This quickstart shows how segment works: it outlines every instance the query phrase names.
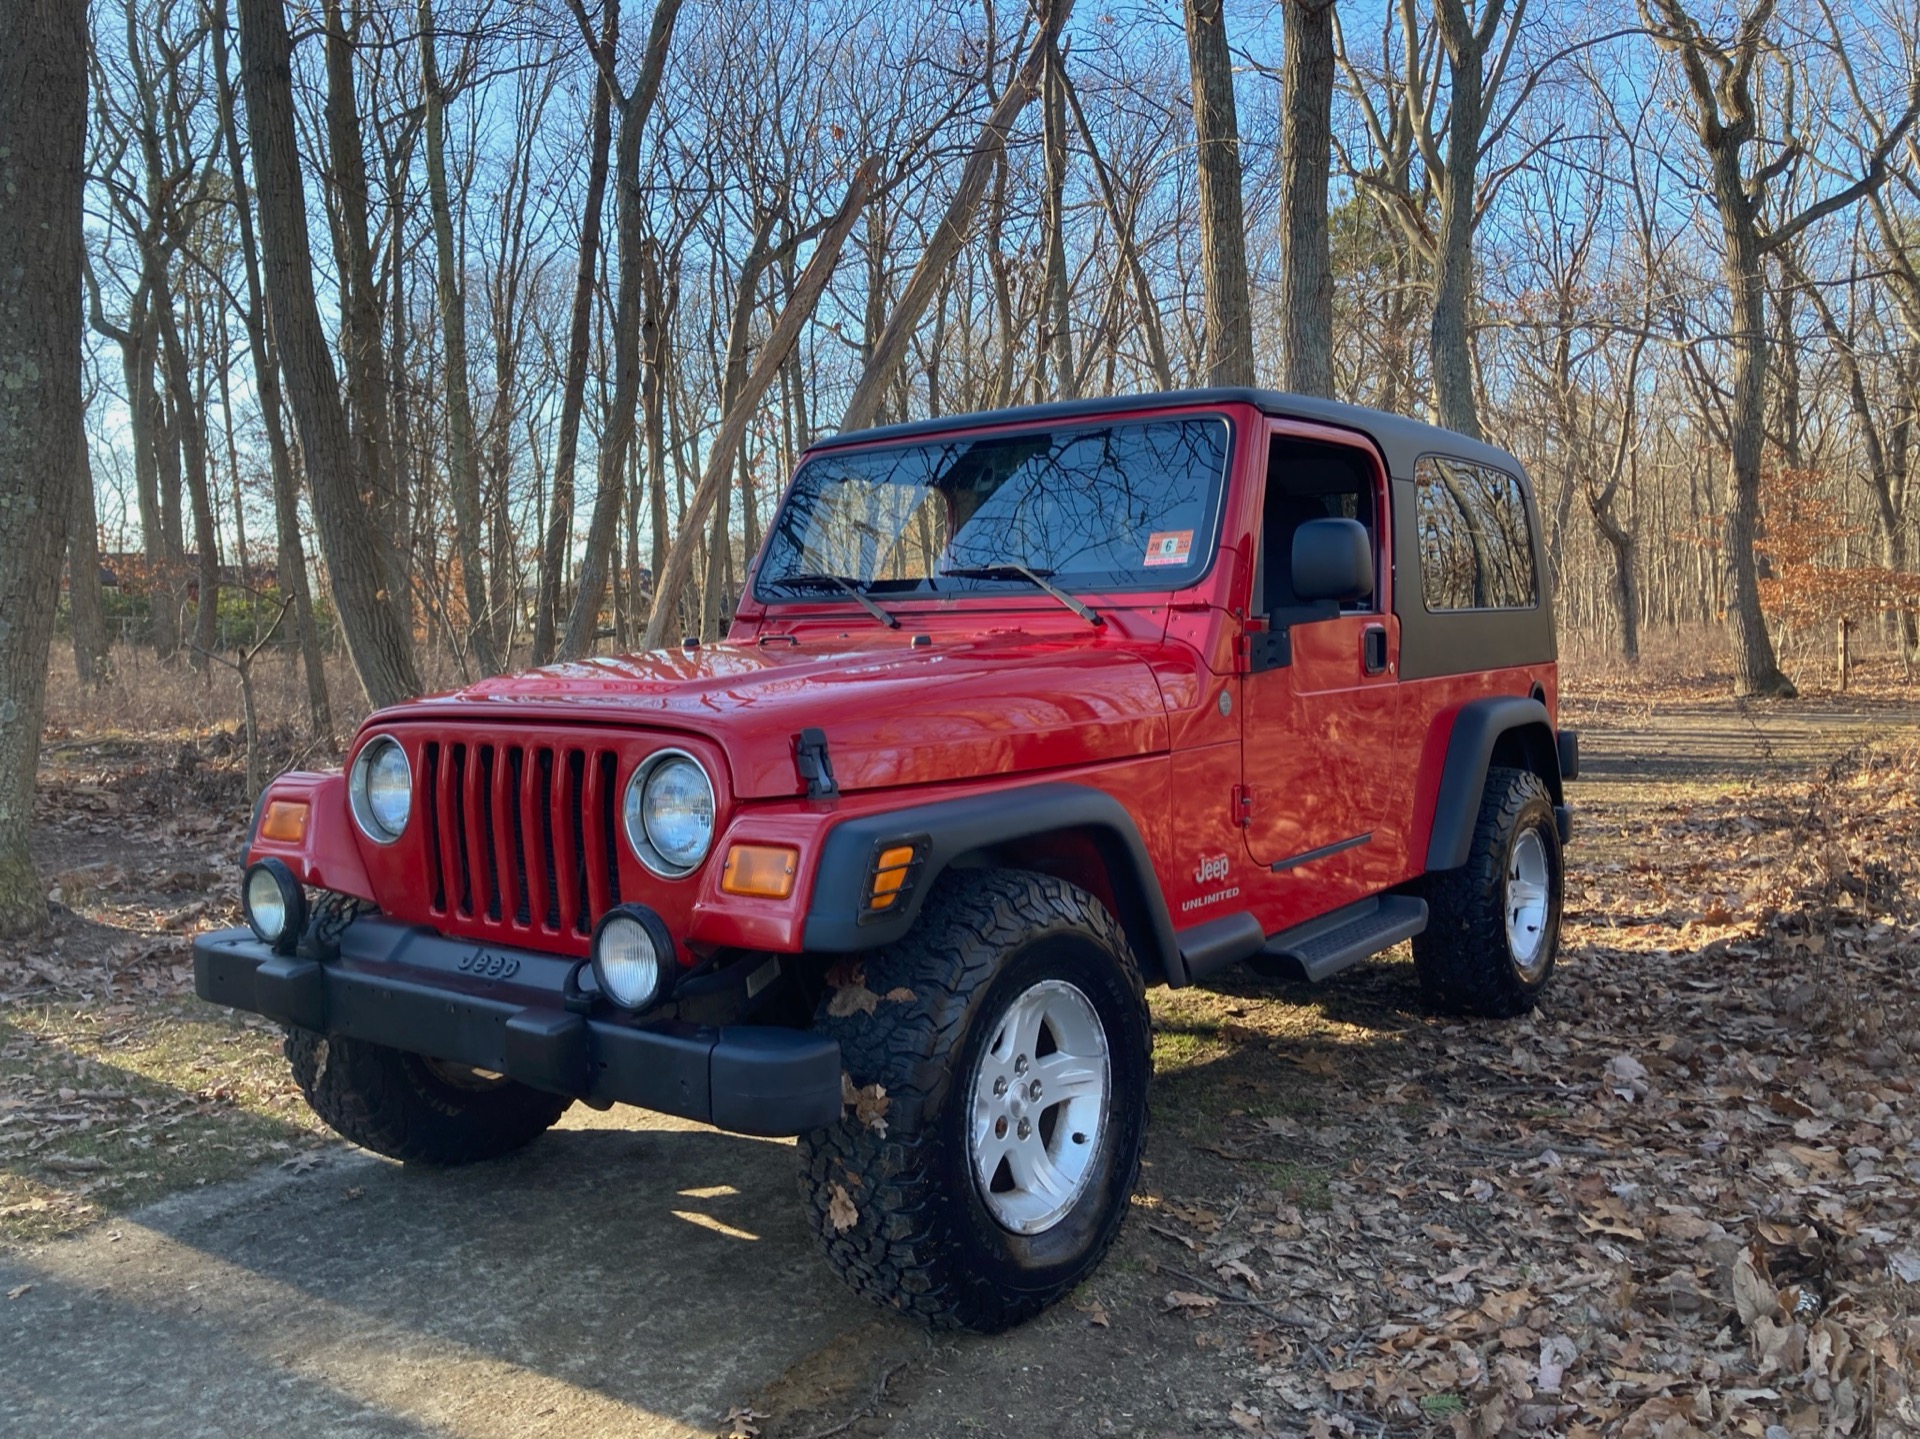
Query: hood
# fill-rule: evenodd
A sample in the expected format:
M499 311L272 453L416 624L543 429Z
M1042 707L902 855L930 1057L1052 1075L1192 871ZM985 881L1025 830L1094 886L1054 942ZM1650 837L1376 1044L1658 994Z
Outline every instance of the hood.
M742 799L790 797L804 792L794 764L793 739L806 727L825 731L837 783L843 791L930 784L988 775L1062 768L1166 750L1169 730L1164 703L1148 655L1163 648L1104 634L1094 639L1012 632L914 649L898 635L863 643L836 636L795 646L722 644L563 664L482 682L462 691L411 705L389 719L482 718L494 723L518 713L531 722L613 723L702 734L721 744L729 757L734 793Z

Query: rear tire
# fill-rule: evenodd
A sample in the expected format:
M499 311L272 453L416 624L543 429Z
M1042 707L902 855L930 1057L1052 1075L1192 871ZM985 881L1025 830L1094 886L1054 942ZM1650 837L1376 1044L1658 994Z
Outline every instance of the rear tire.
M869 1009L822 1002L816 1027L840 1041L849 1085L867 1092L838 1124L802 1136L800 1184L812 1227L831 1265L856 1292L938 1327L997 1332L1037 1314L1091 1274L1116 1238L1138 1176L1151 1071L1151 1039L1141 975L1122 930L1098 899L1061 879L1020 870L971 870L942 877L907 938L864 959L864 986L878 1001Z
M399 1161L452 1167L491 1158L522 1148L557 1122L571 1105L571 1098L365 1041L288 1028L284 1048L295 1078L312 1109L340 1135L365 1148Z
M1530 771L1498 766L1490 768L1467 862L1462 867L1428 876L1429 925L1412 943L1416 969L1425 992L1439 1008L1497 1019L1529 1013L1550 979L1556 955L1562 911L1562 855L1551 795L1542 779Z

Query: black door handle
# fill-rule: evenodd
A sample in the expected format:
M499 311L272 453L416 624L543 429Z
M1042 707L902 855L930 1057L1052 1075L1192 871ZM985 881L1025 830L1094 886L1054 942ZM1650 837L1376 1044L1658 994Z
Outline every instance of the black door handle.
M1365 674L1376 675L1385 672L1388 666L1388 655L1387 632L1384 626L1375 625L1365 628L1362 635L1363 667Z

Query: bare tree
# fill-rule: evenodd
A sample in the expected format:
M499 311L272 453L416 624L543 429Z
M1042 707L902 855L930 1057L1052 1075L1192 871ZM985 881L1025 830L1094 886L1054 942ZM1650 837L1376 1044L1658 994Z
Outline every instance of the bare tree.
M1049 56L1072 9L1073 0L1048 0L1039 29L1023 63L997 100L973 142L950 201L905 288L870 347L858 382L840 420L843 431L872 424L895 377L909 338L931 304L961 248L1015 120L1037 92Z
M630 92L619 90L613 46L597 43L581 0L569 0L620 119L615 160L618 273L613 311L615 380L601 436L596 498L574 600L559 652L561 659L575 659L588 652L594 642L616 542L619 508L640 385L640 330L645 246L640 167L641 139L659 88L681 0L658 0L638 76Z
M701 482L681 518L681 531L656 582L656 596L643 644L650 649L662 643L677 613L680 594L691 572L694 547L707 514L732 467L732 462L755 410L779 372L800 331L810 318L834 269L847 238L866 201L874 168L870 162L858 170L840 207L823 229L814 253L737 394L722 419Z
M1250 284L1246 248L1240 146L1231 57L1221 0L1185 0L1185 26L1190 56L1199 197L1199 220L1205 313L1206 381L1214 385L1252 385L1255 381Z
M267 321L253 221L251 193L241 151L236 103L229 71L226 0L215 0L211 30L222 143L230 180L245 284L241 318L247 335L262 423L268 446L276 534L278 587L289 603L306 686L309 725L315 736L327 736L332 730L331 705L307 572L307 561L298 516L298 489L283 417L278 352Z
M361 454L348 427L327 338L320 322L308 253L304 187L296 145L291 76L291 41L282 0L241 0L238 7L244 92L260 206L260 239L264 285L312 492L312 503L340 623L357 672L372 703L390 705L419 692L409 633L401 624L388 557L392 546L379 540L379 515L366 501L359 482Z
M573 526L575 472L580 424L584 407L590 339L591 310L601 242L603 212L611 144L611 86L596 77L591 110L587 182L582 207L579 246L571 304L552 481L552 497L543 544L532 641L532 663L540 666L552 659L563 572L566 567ZM600 47L610 54L616 45L620 10L616 0L603 5ZM652 430L648 429L648 454L655 454Z
M460 261L455 252L455 230L446 170L445 112L450 89L441 79L437 53L437 34L431 0L419 0L417 8L424 111L429 201L445 362L450 480L455 520L455 537L467 615L466 635L477 667L484 674L495 674L501 667L495 620L489 600L483 559L479 462L469 381L466 302ZM496 555L497 563L509 563L506 555Z
M1806 158L1803 137L1789 136L1769 159L1751 165L1762 138L1754 91L1754 71L1765 55L1782 53L1770 30L1775 0L1762 0L1740 11L1731 37L1711 35L1677 0L1640 0L1641 11L1653 40L1679 63L1721 233L1723 274L1731 299L1732 387L1726 414L1728 453L1727 500L1723 541L1737 695L1792 695L1796 690L1780 669L1761 608L1756 553L1761 537L1760 484L1769 357L1764 260L1821 218L1842 209L1879 187L1886 177L1888 158L1920 110L1920 72L1914 77L1905 111L1866 156L1860 176L1771 226L1763 218L1768 187Z
M0 287L0 937L35 933L47 919L46 901L32 862L30 832L49 647L74 485L82 478L81 300L83 155L87 112L86 9L67 0L0 0L0 156L0 275L8 278Z
M1333 396L1333 285L1328 224L1328 182L1332 163L1331 110L1336 70L1334 0L1287 0L1283 7L1285 52L1282 79L1283 125L1281 143L1280 225L1284 262L1281 291L1281 381L1283 388L1302 394Z

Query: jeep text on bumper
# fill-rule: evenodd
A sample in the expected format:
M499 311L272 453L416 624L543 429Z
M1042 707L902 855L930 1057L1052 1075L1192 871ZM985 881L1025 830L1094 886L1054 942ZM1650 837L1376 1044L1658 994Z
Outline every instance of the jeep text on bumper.
M577 980L580 961L472 944L368 917L343 930L338 957L325 961L277 954L245 928L207 933L194 943L195 988L201 998L310 1030L410 1050L597 1104L626 1103L752 1135L788 1136L835 1122L841 1113L841 1055L834 1040L810 1032L761 1026L709 1027L680 1022L653 1024L587 1015ZM475 980L475 969L506 974L500 981Z

